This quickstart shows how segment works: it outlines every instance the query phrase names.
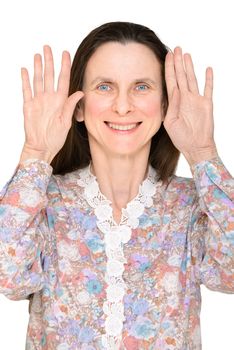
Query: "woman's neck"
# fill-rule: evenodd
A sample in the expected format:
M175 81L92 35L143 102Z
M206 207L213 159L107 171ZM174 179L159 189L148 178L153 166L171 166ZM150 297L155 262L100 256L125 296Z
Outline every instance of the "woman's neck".
M134 157L109 157L95 153L92 157L91 166L91 171L96 177L101 191L104 196L112 202L113 209L121 211L121 209L126 207L127 203L129 202L138 194L139 186L146 177L148 170L148 155L143 152Z

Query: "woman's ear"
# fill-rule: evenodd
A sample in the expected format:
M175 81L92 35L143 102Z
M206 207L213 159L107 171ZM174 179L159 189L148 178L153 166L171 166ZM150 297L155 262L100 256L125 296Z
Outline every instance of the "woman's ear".
M82 107L80 102L76 105L75 110L75 118L78 122L82 122L84 121L83 110L83 105Z

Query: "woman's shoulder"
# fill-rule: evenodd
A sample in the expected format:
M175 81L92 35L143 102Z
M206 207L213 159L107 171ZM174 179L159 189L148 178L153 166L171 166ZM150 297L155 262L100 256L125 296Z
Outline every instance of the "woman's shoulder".
M86 168L79 169L63 174L53 174L51 175L47 189L47 195L49 200L53 202L57 202L60 198L66 201L67 202L71 202L79 197L82 189L81 188L81 183L85 173L87 173L87 168L89 167L84 167Z
M198 196L194 179L191 177L186 177L173 174L170 178L168 182L168 184L165 188L165 198L169 201L185 205L190 205L194 203L194 201L198 200Z
M73 184L76 184L83 176L83 174L87 173L88 167L89 166L71 171L64 174L52 174L50 180L49 185L51 190L55 189L56 187L65 186L69 186Z

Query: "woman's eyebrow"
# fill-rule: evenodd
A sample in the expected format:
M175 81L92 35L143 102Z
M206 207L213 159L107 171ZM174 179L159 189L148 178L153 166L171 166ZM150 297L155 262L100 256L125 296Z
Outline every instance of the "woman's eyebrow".
M146 82L151 83L153 85L158 86L158 83L154 80L153 80L150 78L144 77L146 78L142 77L144 78L137 79L134 81L135 83Z
M91 85L95 84L97 82L101 82L103 81L108 82L112 82L110 83L114 82L109 78L100 76L98 77L96 77L91 83Z
M91 83L91 85L93 85L98 82L115 83L112 79L107 77L99 76L100 77L96 77ZM146 77L142 77L144 78L139 78L133 81L133 83L137 83L146 82L151 83L153 85L158 86L158 84L155 80L151 80L153 79Z

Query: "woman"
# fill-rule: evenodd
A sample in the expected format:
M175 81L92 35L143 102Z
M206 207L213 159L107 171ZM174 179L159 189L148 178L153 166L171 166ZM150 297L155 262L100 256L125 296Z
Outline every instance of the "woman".
M205 284L210 289L228 293L234 293L234 246L233 241L234 219L234 181L218 155L214 138L212 106L213 73L211 68L207 68L204 95L199 93L191 56L177 47L172 53L150 29L141 25L127 22L110 22L95 29L80 43L71 68L69 52L64 51L57 89L54 89L54 73L52 52L49 46L44 46L45 69L43 77L41 55L35 54L34 61L33 95L27 70L22 67L25 127L25 141L20 160L14 174L1 192L0 291L11 300L30 298L30 316L26 349L87 349L201 349L200 326L200 283ZM175 171L180 153L184 155L190 166L193 178L177 177Z

